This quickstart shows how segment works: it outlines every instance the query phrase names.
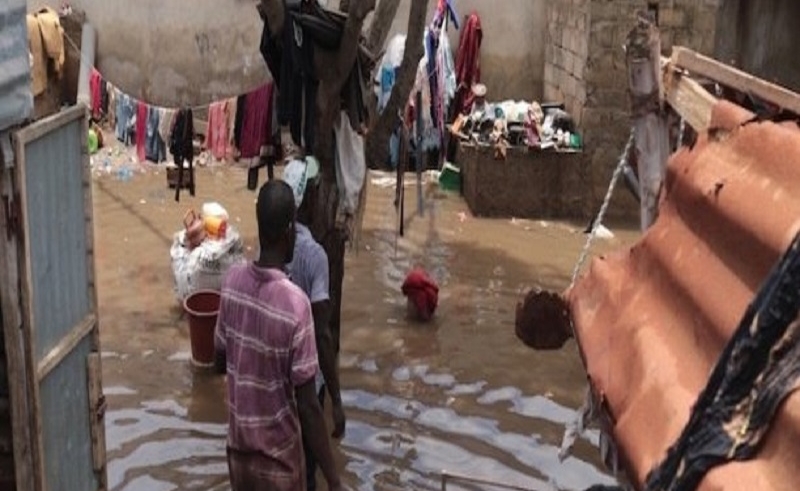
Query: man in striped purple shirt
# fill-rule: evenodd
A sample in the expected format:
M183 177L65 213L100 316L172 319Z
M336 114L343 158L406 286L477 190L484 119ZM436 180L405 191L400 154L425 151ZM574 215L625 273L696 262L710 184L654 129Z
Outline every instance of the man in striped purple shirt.
M295 238L295 204L291 188L282 181L269 181L260 191L256 208L261 249L259 260L254 263L233 267L225 277L215 338L218 368L227 371L229 420L228 443L228 464L233 491L296 491L305 489L304 457L300 423L307 431L306 439L331 489L338 491L341 487L335 466L321 409L315 390L315 376L319 368L311 309L307 296L288 279L282 268L292 260Z

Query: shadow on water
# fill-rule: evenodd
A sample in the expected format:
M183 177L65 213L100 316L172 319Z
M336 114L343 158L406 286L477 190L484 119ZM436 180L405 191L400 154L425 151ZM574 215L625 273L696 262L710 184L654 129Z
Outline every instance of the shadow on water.
M390 190L370 190L370 207L359 252L348 256L344 289L341 370L344 403L348 418L347 434L336 447L347 490L439 490L443 471L512 484L535 490L582 490L593 484L611 484L615 480L601 469L597 456L598 434L589 432L578 441L573 456L561 462L557 456L561 438L582 400L585 376L573 344L555 353L535 353L520 345L513 333L514 306L529 288L538 287L559 290L568 285L570 268L582 246L583 236L564 227L466 218L461 202L428 195L425 216L407 216L407 235L399 239L394 231L397 221ZM106 389L111 409L107 417L110 490L228 490L225 454L226 413L223 379L188 369L188 352L158 353L148 357L106 355L103 361L112 381ZM440 285L440 304L434 321L423 326L405 320L405 300L399 290L405 275L416 264L425 267ZM143 382L128 390L129 381L113 387L114 380L130 380L130 371L138 371ZM448 490L493 488L451 485Z

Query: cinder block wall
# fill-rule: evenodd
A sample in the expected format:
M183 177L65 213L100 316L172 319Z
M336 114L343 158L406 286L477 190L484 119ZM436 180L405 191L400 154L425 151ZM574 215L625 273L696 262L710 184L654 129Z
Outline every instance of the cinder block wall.
M563 101L583 131L587 166L591 185L587 191L592 210L596 210L603 199L612 174L630 131L627 72L623 48L628 34L634 26L636 12L657 6L664 53L668 55L673 45L683 45L710 55L714 50L717 14L721 0L662 0L658 1L630 0L552 0L548 3L544 77L545 100ZM616 218L633 218L638 216L639 206L621 184L615 194L615 200L609 210L609 216Z

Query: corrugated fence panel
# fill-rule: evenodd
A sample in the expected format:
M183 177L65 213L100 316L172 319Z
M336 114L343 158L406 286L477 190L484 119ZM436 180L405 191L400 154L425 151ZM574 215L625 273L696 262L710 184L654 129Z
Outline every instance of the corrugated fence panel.
M37 362L58 344L61 339L91 312L85 227L86 217L84 202L82 142L85 138L81 119L77 119L27 144L25 148L26 212L28 216L31 260L32 300L36 338L34 352Z
M667 449L678 439L700 391L705 387L709 374L767 274L800 230L800 131L796 124L755 123L738 126L748 116L742 109L722 101L715 109L714 127L730 129L717 138L704 134L694 148L680 150L670 161L658 220L633 248L594 261L588 272L567 295L571 314L595 395L602 399L612 422L611 430L631 479L641 486L648 472L665 457ZM752 490L800 490L800 477L794 467L800 460L800 394L793 395L781 407L763 447L755 459L723 466L709 473L699 489Z
M27 5L26 0L1 0L0 5L0 130L4 130L29 118L33 108L33 102L30 83L30 67L27 30L25 18Z
M85 337L77 347L63 360L62 364L42 381L40 390L41 396L41 411L46 479L49 491L97 490L97 480L92 469L92 452L90 423L86 409L89 400L87 376L80 376L86 373L86 360L92 348L90 337Z

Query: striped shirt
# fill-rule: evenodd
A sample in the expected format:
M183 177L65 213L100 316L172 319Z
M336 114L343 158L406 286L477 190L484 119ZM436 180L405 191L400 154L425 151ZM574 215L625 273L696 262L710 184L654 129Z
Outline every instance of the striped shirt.
M311 309L306 295L279 270L259 268L253 264L242 264L231 268L223 281L220 309L215 338L216 348L226 352L227 368L229 421L228 446L235 452L260 454L274 462L275 480L285 483L288 479L301 483L303 479L303 456L299 417L294 393L295 388L312 380L319 369Z

